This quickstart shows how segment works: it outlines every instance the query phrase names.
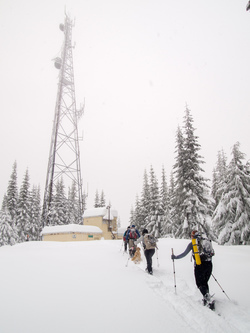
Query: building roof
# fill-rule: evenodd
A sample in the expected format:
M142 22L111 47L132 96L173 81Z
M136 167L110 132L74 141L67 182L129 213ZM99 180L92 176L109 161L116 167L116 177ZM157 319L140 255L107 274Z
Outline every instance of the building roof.
M95 226L83 225L73 224L69 224L67 225L47 226L42 229L41 235L49 234L68 233L83 233L100 234L103 232L102 231L99 227Z
M85 210L83 216L83 218L91 217L95 217L100 216L104 217L104 219L108 219L113 220L115 216L116 217L118 216L117 211L113 209L110 209L110 216L107 215L109 215L108 210L106 207L97 207L99 208L94 208Z

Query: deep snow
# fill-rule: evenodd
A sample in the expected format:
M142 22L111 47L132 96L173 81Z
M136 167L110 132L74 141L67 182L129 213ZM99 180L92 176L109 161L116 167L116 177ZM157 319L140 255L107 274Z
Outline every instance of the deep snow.
M161 239L158 243L159 250L153 259L154 277L145 273L145 257L141 264L137 265L130 261L127 254L123 252L122 241L100 241L63 243L57 242L29 242L0 248L0 312L1 316L0 333L54 333L131 332L157 333L166 332L228 332L250 332L250 294L249 290L250 272L250 246L219 246L214 243L215 253L213 274L229 297L230 301L212 277L210 281L210 290L216 300L216 311L214 312L201 305L201 295L194 284L193 265L190 261L190 255L175 262L177 294L175 294L173 271L173 263L170 257L172 247L176 254L183 252L189 240Z

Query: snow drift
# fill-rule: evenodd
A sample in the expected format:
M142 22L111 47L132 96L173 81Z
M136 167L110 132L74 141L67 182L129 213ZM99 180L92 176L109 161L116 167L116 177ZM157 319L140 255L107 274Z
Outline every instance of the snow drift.
M229 301L213 278L210 279L210 291L216 301L216 312L212 311L201 305L201 295L194 284L193 267L189 256L175 262L177 288L175 293L173 273L173 264L170 258L172 247L176 254L183 252L189 240L161 239L158 243L159 249L153 258L154 275L150 276L145 271L145 257L141 264L137 265L130 261L127 254L123 252L122 241L102 241L59 243L55 242L29 242L0 248L0 265L1 269L0 280L0 311L1 315L0 332L7 333L42 333L115 332L124 333L130 331L157 333L166 332L245 332L250 332L250 301L249 292L250 270L250 246L219 246L214 243L215 253L213 274L229 297Z

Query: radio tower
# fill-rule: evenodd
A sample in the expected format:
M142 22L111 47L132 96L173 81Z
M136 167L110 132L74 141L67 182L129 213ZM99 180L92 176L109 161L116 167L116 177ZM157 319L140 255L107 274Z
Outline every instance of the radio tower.
M65 13L65 20L64 24L60 24L60 29L64 34L64 40L61 54L61 58L55 58L55 66L59 71L59 77L57 97L54 118L47 172L43 206L43 225L47 225L51 224L50 218L51 214L53 196L56 183L62 179L66 178L70 181L70 185L74 184L75 188L75 202L77 202L77 217L73 223L82 223L83 207L82 180L81 176L80 159L78 128L78 121L83 113L83 105L78 111L76 108L73 64L72 49L72 32L73 22Z

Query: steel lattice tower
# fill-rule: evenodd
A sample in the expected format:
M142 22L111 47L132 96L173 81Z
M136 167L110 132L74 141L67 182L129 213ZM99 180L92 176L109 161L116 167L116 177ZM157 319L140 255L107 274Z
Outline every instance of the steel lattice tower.
M54 118L49 157L48 164L43 206L43 224L46 225L50 224L49 219L50 211L53 195L54 188L57 181L62 178L67 178L71 181L71 185L75 182L78 207L78 220L74 223L82 223L83 207L82 181L81 177L80 158L78 130L78 121L83 113L83 105L78 111L76 108L73 64L72 49L72 32L73 22L66 14L64 24L60 24L60 29L64 34L64 40L61 54L61 58L55 58L55 66L59 71L59 77L57 97Z

